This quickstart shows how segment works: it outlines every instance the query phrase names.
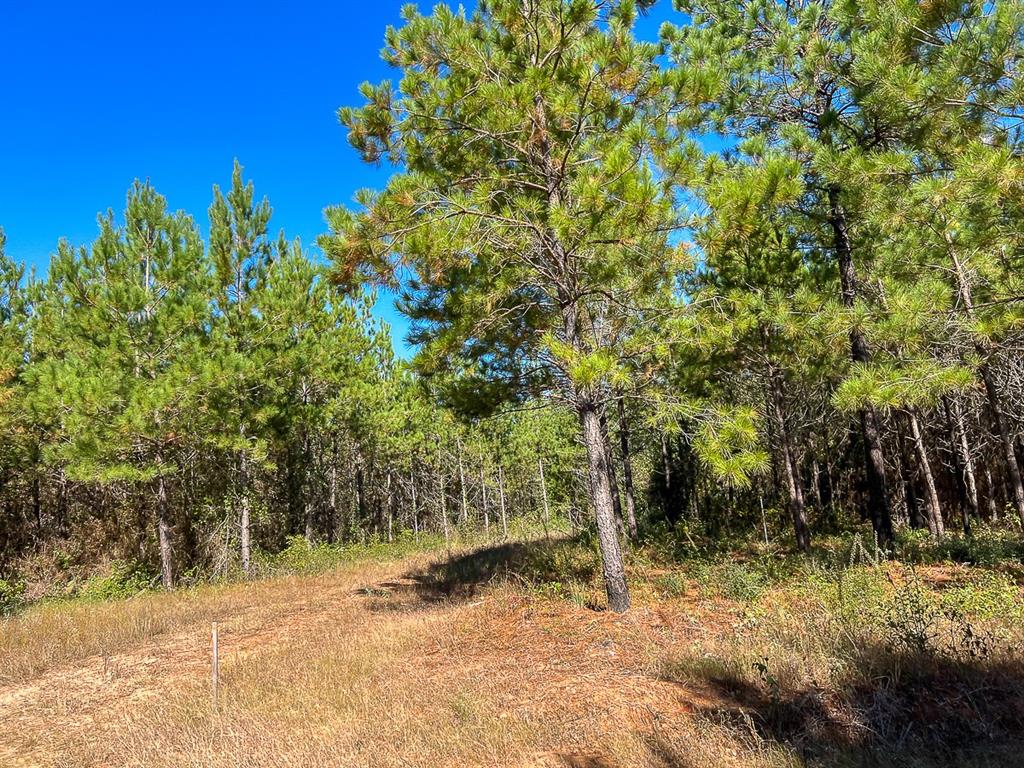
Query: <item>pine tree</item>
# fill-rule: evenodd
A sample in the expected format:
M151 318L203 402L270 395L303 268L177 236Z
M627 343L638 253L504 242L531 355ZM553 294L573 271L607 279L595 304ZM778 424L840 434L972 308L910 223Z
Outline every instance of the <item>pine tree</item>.
M239 542L242 570L249 575L252 555L252 501L251 496L252 464L266 459L266 404L262 395L266 375L265 366L267 362L261 343L265 320L255 312L255 303L264 287L273 249L267 232L272 210L266 198L256 204L252 182L243 183L242 166L235 160L231 188L226 197L214 186L214 200L209 210L210 228L209 252L216 282L216 327L219 354L214 362L219 369L215 374L224 390L217 393L218 435L224 446L236 455L237 477L235 482L240 536Z
M192 219L183 213L169 214L165 200L147 184L136 183L129 194L123 224L117 224L112 211L100 218L100 235L92 246L76 250L63 241L53 262L33 326L35 360L28 374L35 407L50 418L59 434L45 449L48 460L63 467L70 477L85 481L148 487L156 524L161 574L164 587L173 586L175 573L172 490L183 457L195 433L193 419L203 409L203 379L198 377L209 341L211 281L199 233Z
M361 194L362 212L333 209L328 215L334 234L321 240L343 282L366 277L394 282L399 264L411 270L404 297L424 345L421 370L459 370L488 383L488 395L517 397L548 391L570 405L577 414L588 457L591 501L595 509L610 607L618 612L629 608L629 597L615 523L600 416L611 383L620 369L621 331L641 324L617 321L617 315L635 315L670 287L673 262L663 259L665 234L676 223L667 179L654 172L652 150L662 151L671 140L657 46L635 42L631 33L636 4L545 0L529 4L500 0L482 5L470 16L438 6L430 17L406 8L404 27L388 30L384 60L403 71L401 84L364 85L365 107L340 110L351 140L369 163L386 159L404 168L380 194Z

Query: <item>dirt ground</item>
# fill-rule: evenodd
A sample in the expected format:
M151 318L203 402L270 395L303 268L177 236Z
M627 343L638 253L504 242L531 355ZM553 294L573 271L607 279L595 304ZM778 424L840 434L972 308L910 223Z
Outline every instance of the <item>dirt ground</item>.
M505 765L528 766L684 765L671 746L690 727L689 716L700 703L695 693L660 679L650 671L665 648L693 643L709 632L729 631L720 621L697 621L697 606L684 599L667 608L640 607L623 617L592 610L563 599L545 600L511 589L486 590L457 600L425 586L417 576L425 562L414 559L230 588L217 593L215 610L172 630L139 636L115 653L96 653L58 663L0 689L0 766L240 765ZM211 615L219 622L222 694L217 709L211 701ZM198 590L193 600L208 599Z

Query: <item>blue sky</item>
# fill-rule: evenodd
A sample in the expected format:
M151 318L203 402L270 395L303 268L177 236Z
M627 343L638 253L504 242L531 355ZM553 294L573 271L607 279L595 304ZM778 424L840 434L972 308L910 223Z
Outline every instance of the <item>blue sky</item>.
M322 211L326 205L349 202L356 189L383 185L389 171L364 165L348 144L334 113L340 105L358 103L357 85L395 75L378 59L386 25L399 23L402 1L267 4L184 0L178 3L5 3L0 11L0 96L0 224L8 234L7 254L44 272L60 237L82 245L95 239L97 214L111 207L120 212L133 179L149 179L175 209L189 210L204 227L213 183L229 184L233 158L239 158L259 194L268 196L274 208L273 227L311 244L325 228ZM659 22L670 14L669 0L662 0L659 10L641 22L641 36L654 38ZM399 348L405 324L385 298L377 310L392 323Z

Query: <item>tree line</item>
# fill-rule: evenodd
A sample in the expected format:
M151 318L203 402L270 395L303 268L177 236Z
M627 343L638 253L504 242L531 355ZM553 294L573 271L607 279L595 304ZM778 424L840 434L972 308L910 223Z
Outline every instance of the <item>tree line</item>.
M809 549L813 527L841 515L868 518L880 547L890 547L898 521L925 527L938 539L954 520L966 530L981 517L1024 516L1020 463L1019 361L1021 224L1022 4L1015 2L676 0L677 20L663 24L657 43L636 38L636 16L655 4L644 0L492 0L470 13L439 6L428 16L408 7L403 26L387 30L383 55L401 79L363 86L364 105L338 113L352 143L369 163L386 160L402 168L383 189L328 212L333 233L320 238L342 282L375 282L401 289L421 345L420 371L456 371L506 398L553 398L575 412L586 455L609 604L616 611L630 605L617 526L613 458L604 432L608 414L627 401L659 429L663 512L671 521L723 507L728 516L777 500L785 503L797 547Z
M123 217L102 216L98 240L81 249L62 242L43 281L7 260L0 264L4 349L3 552L7 561L58 541L117 548L158 566L165 586L184 568L236 567L248 573L256 553L283 547L289 535L329 541L481 528L504 537L511 519L594 521L610 608L629 608L623 549L647 526L718 536L731 529L783 531L798 550L809 551L815 534L863 521L885 549L901 527L921 528L940 540L949 528L1024 519L1021 461L1024 383L1020 375L1022 222L1021 87L1023 4L894 0L853 3L823 0L678 3L653 43L633 31L650 0L488 0L472 11L405 9L403 25L386 30L384 57L401 78L362 86L363 105L338 111L351 143L368 163L388 162L399 169L382 190L359 192L354 206L328 208L323 262L269 229L270 209L236 169L229 192L214 191L208 238L145 183L132 188ZM412 361L394 360L388 330L371 314L375 288L391 289L411 323Z

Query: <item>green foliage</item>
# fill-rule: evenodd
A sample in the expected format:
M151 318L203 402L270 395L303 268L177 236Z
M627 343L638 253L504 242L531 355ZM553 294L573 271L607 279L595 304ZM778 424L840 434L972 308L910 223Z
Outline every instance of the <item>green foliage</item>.
M984 572L976 578L965 584L948 588L941 593L941 603L944 609L978 620L1009 620L1020 621L1024 620L1024 596L1019 585L1004 574L996 572Z
M22 606L24 599L25 586L23 582L4 579L0 579L0 616L8 615L14 613Z
M73 596L84 601L100 601L128 599L153 588L154 577L140 563L121 560L111 562L108 572L93 576L74 588Z

